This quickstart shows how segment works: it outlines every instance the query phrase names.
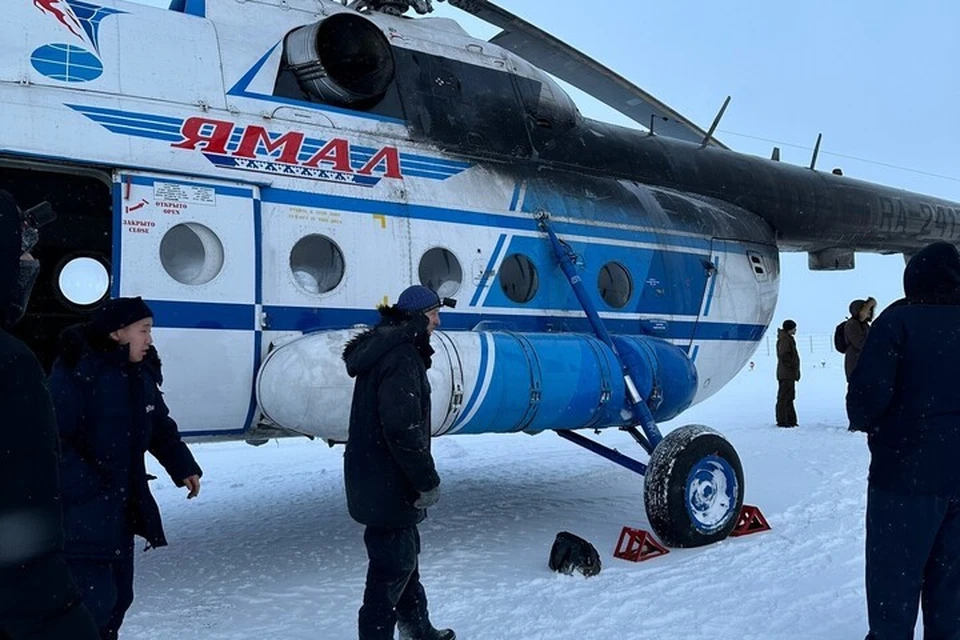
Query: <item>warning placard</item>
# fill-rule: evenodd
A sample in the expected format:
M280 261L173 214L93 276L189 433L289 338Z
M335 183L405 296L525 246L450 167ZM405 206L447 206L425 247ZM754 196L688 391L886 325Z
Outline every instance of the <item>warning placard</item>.
M180 202L204 205L216 205L216 193L214 188L196 185L160 182L154 183L154 197L159 200L171 202Z

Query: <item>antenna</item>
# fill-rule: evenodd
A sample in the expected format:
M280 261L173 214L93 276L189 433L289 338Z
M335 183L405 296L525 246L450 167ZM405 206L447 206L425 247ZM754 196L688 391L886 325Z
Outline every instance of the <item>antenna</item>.
M811 170L815 169L816 162L818 157L819 151L820 146L822 138L822 133L819 133L817 139L811 160L810 167Z
M669 118L655 113L652 113L650 117L650 122L649 131L648 135L655 135L654 126L656 119L658 118L665 122L669 122Z
M706 135L701 143L701 147L703 147L710 143L712 137L732 97L728 95L725 100L719 111L714 119L712 124L706 134Z
M780 161L780 148L775 146L772 151L771 160L778 162Z

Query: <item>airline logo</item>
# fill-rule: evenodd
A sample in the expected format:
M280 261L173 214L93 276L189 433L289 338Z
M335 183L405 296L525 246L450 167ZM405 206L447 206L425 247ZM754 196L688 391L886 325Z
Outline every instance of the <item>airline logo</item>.
M69 33L71 42L54 42L40 46L31 55L31 65L41 74L49 78L65 82L87 82L99 78L103 71L103 62L100 56L99 33L102 20L112 15L121 14L126 12L78 0L32 0L34 6L45 16L59 23L65 35Z
M166 141L172 148L201 154L215 166L226 169L264 173L373 188L383 179L403 180L410 177L443 180L459 174L471 167L469 163L403 152L394 146L369 147L357 144L345 137L326 139L313 138L298 130L273 131L259 125L242 125L229 120L200 116L181 118L83 105L68 104L67 106L114 133Z
M198 117L186 118L181 128L182 141L171 145L176 148L199 150L215 165L233 169L240 169L327 181L372 186L382 178L403 179L397 147L385 146L375 150L373 154L353 154L350 142L344 138L334 138L328 141L309 139L303 132L287 131L281 134L268 132L264 127L255 125L239 126L229 121Z
M77 39L90 46L99 54L99 31L102 20L111 15L121 14L126 12L79 0L33 0L33 4L44 14L56 20Z

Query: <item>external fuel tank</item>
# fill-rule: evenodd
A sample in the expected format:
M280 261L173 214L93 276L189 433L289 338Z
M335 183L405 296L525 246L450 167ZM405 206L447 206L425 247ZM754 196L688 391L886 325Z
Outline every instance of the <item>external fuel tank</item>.
M506 432L618 427L631 423L620 364L612 349L593 336L584 334L436 331L430 341L436 352L429 373L432 392L432 434ZM353 383L341 358L344 345L361 329L310 333L275 347L264 360L257 377L257 399L264 416L283 428L337 442L346 442ZM697 372L685 351L667 341L647 336L614 336L614 342L621 358L632 360L640 373L635 383L658 421L669 420L690 405L698 388Z

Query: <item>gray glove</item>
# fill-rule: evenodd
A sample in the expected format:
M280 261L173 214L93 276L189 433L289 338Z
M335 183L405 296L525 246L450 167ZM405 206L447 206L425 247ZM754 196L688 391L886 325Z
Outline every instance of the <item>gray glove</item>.
M420 493L418 499L414 502L413 507L420 509L425 509L434 506L439 501L440 495L440 485L437 485L436 487L428 491Z

